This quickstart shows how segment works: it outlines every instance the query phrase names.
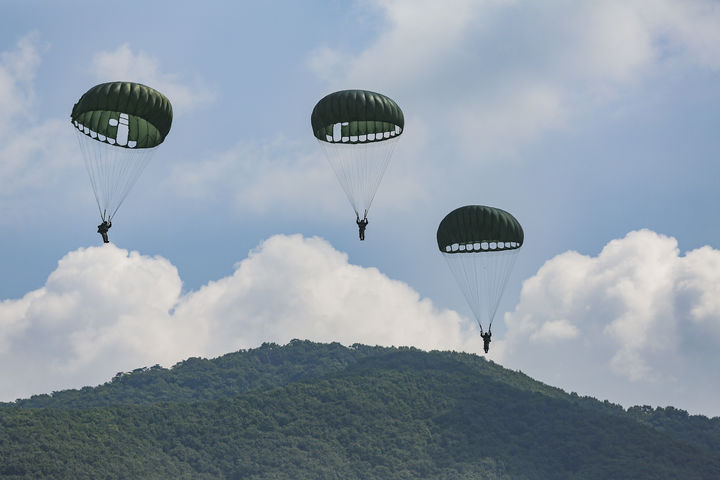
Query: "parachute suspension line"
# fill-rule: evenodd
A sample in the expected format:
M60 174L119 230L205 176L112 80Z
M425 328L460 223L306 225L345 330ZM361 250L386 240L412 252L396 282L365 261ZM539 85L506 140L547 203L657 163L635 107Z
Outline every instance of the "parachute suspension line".
M444 253L443 256L446 260L451 271L461 289L464 296L473 313L480 328L483 329L484 317L480 309L482 303L478 271L472 260L468 258L461 258L461 254L448 254Z
M395 136L385 140L365 143L332 143L318 140L326 153L326 157L354 210L358 217L364 217L369 209L383 177L388 167L399 136Z
M156 148L141 148L133 149L114 146L92 139L78 130L76 130L86 167L100 213L102 219L110 221L113 217L148 164Z
M506 283L509 277L520 249L511 250L484 252L442 253L450 269L472 310L481 331L483 331L483 325L487 325L487 330L490 330Z
M488 330L490 330L502 296L506 284L509 278L518 255L519 249L502 251L497 255L493 255L489 263L492 263L488 270L489 276L493 278L488 280L491 287L489 300L487 305L488 311L489 323Z
M132 154L129 159L126 155L124 160L115 162L115 168L114 172L118 174L115 178L119 179L119 184L116 189L111 202L117 202L108 219L112 219L117 211L123 203L132 188L150 161L155 149L142 148L144 149L130 150Z
M90 152L92 151L90 143L84 134L79 130L75 128L76 137L78 141L81 151L86 170L88 172L91 184L98 208L102 220L105 221L105 213L101 206L101 202L98 195L98 187L96 179L100 177L98 173L94 171L93 167L94 165L90 160Z

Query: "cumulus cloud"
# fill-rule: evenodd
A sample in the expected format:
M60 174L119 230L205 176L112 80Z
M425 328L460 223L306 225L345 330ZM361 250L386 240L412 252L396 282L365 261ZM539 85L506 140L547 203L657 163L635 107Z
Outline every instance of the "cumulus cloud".
M327 45L320 46L309 55L307 65L310 70L336 88L360 85L387 93L403 105L415 104L419 116L437 120L433 128L453 132L475 152L479 150L508 154L517 142L535 139L549 130L566 127L574 116L586 113L640 83L666 74L667 70L679 66L717 69L720 63L720 31L715 27L720 21L720 9L710 0L675 2L668 0L649 0L590 2L557 1L532 3L503 0L484 2L457 0L442 3L429 0L376 0L371 2L384 20L378 38L362 51L342 51Z
M205 103L213 101L215 97L214 91L201 80L197 79L190 85L180 80L177 75L161 71L158 60L142 51L133 52L129 44L125 43L114 50L101 52L95 55L92 62L91 70L98 80L102 82L113 81L132 81L145 84L154 88L161 92L170 99L175 111L180 112L191 110Z
M280 235L269 238L237 265L233 274L191 292L182 293L182 283L176 268L164 258L145 256L109 245L77 250L66 254L43 287L19 298L0 302L0 359L4 366L0 383L0 398L6 401L29 394L104 382L118 372L156 363L168 365L190 356L214 356L271 341L284 343L294 338L349 344L414 345L418 347L480 351L482 345L471 321L451 311L440 311L408 285L389 278L376 269L349 264L347 255L338 251L322 239Z
M215 356L268 341L283 343L295 338L329 342L399 345L481 352L482 344L473 321L452 311L440 310L406 284L392 279L375 269L350 264L346 254L338 251L321 238L279 235L269 238L236 265L232 275L210 282L196 291L184 292L177 269L166 258L145 256L109 245L76 250L63 257L42 288L0 303L0 360L6 367L0 377L0 399L7 400L43 392L104 382L118 372L158 363L167 366L190 356ZM494 339L491 357L551 385L624 404L672 405L708 415L720 415L716 403L718 383L707 377L720 359L720 251L706 246L681 255L675 239L644 229L610 242L596 257L567 252L550 260L524 284L518 306L505 316L506 337Z
M702 413L720 415L716 400L719 386L706 376L720 360L720 251L707 246L680 255L676 239L641 229L608 243L596 257L567 252L547 261L534 276L524 282L519 303L513 313L506 314L507 336L498 345L499 358L509 366L519 368L534 377L564 388L621 402L627 405L649 403L648 398L661 405L672 405Z

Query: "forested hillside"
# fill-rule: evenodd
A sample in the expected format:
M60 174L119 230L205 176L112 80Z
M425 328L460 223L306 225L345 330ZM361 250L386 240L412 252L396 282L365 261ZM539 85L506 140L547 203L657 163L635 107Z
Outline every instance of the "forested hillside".
M616 405L568 394L473 355L356 345L349 348L339 345L294 341L284 347L272 344L210 360L190 359L168 369L156 367L118 375L105 385L35 397L0 407L0 478L79 478L380 479L608 479L720 478L720 419L690 416L680 410L639 407L626 411Z
M258 348L231 353L214 359L191 358L181 362L169 369L158 366L138 368L131 372L120 372L108 383L95 387L88 387L78 390L67 390L34 396L29 399L20 399L14 403L21 407L85 408L93 406L107 406L115 404L136 404L166 402L177 402L231 398L243 393L271 388L339 372L365 358L384 358L399 352L420 352L416 349L404 347L399 348L375 347L357 344L345 347L338 343L325 344L294 340L284 346L267 343ZM478 374L511 384L524 389L541 391L548 395L565 396L563 391L535 381L523 374L505 369L478 356L453 352L443 352L440 356L447 357L476 369Z

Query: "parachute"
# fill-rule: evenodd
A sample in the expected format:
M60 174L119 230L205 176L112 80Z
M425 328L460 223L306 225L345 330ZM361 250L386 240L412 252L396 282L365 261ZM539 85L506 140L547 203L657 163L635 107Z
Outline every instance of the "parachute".
M363 90L344 90L327 95L318 102L314 108L311 117L313 133L323 148L330 164L357 216L365 218L384 174L388 166L396 143L404 129L404 119L402 111L394 101L381 94Z
M166 96L147 86L130 82L111 82L95 86L86 92L73 107L71 116L90 181L103 222L110 222L151 158L157 146L161 144L169 132L172 122L172 107Z
M438 248L445 258L475 317L482 333L484 324L489 332L504 289L524 239L524 233L520 224L510 213L494 207L475 205L469 205L457 209L449 213L441 222L437 231Z

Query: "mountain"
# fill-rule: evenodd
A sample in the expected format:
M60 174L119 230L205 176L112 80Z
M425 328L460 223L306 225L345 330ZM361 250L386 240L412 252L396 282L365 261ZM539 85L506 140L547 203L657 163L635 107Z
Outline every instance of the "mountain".
M0 479L45 478L340 479L720 479L720 418L695 417L674 408L633 407L627 411L610 403L566 393L474 355L452 352L424 352L416 349L322 344L295 340L284 346L269 344L210 360L193 358L166 369L157 366L119 374L104 385L37 396L0 406Z

